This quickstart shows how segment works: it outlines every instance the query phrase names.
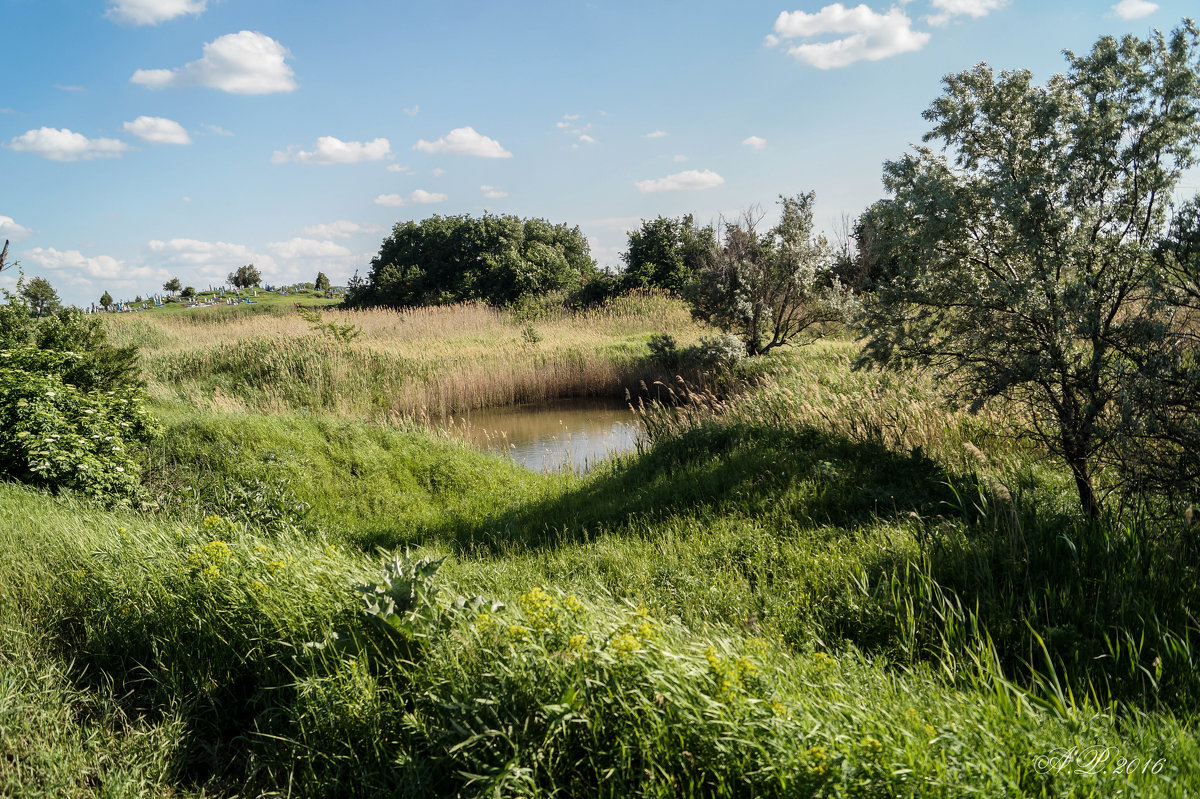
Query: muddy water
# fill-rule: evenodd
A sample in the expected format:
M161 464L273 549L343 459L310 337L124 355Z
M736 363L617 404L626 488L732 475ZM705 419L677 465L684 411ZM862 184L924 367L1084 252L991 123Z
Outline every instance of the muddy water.
M456 418L453 427L456 433L483 450L503 454L534 471L547 472L568 468L581 473L608 456L635 449L638 432L632 413L623 401L593 398L577 398L542 404L520 405L474 411Z

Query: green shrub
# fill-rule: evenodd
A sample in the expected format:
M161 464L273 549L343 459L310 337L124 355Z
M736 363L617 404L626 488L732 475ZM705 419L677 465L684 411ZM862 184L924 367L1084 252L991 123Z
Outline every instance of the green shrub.
M105 390L108 376L83 354L22 348L14 350L0 350L0 427L5 433L0 439L0 475L46 488L76 490L98 499L130 499L138 495L140 469L134 448L154 435L155 426L144 406L140 389L128 386Z

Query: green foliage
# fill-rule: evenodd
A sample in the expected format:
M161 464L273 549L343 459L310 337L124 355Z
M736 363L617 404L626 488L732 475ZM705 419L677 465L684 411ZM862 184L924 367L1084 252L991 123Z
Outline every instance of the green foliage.
M108 307L113 305L114 301L110 293L106 291L102 294L99 303L102 307Z
M925 138L942 140L947 155L924 146L885 167L885 184L894 196L874 209L888 237L884 250L894 254L896 272L874 295L861 322L869 360L885 364L931 365L974 406L1000 396L1023 409L1024 431L1064 460L1072 472L1081 505L1094 517L1101 514L1095 476L1107 464L1122 465L1121 452L1137 452L1156 426L1154 404L1170 396L1200 396L1200 372L1194 368L1194 345L1187 345L1159 259L1171 195L1182 174L1196 162L1194 148L1200 141L1200 66L1197 27L1188 21L1169 36L1101 38L1087 56L1068 54L1069 70L1038 87L1027 70L995 74L985 65L945 78L945 90L924 115L935 126Z
M55 290L47 280L39 277L35 277L18 285L18 291L35 315L39 317L45 316L56 311L61 308L61 302Z
M174 294L182 290L183 285L178 277L172 277L163 284L163 290L170 294Z
M724 373L733 369L745 359L745 347L737 337L730 334L723 334L711 337L702 337L698 343L687 347L679 348L673 337L666 334L654 334L649 340L648 345L652 359L661 366L675 373L685 372L692 373Z
M180 294L183 299L188 300L195 298L196 294L195 288L191 286L185 286Z
M331 287L331 282L324 272L318 272L317 276L314 282L314 289L321 292L329 291Z
M308 311L300 308L298 313L310 325L310 329L317 333L322 334L342 344L350 344L362 334L361 327L349 322L339 323L334 321L324 322L321 311Z
M102 501L132 499L138 495L140 468L135 446L150 439L156 431L137 388L127 386L105 390L103 375L97 375L87 357L77 353L25 348L0 350L0 429L5 430L0 442L0 475L41 487L75 490Z
M259 270L252 264L248 264L240 267L227 275L227 280L234 288L241 289L249 288L260 284L262 279Z
M541 219L522 219L509 215L488 214L481 216L431 217L421 222L397 223L373 260L370 276L362 283L352 285L346 304L359 307L374 306L403 307L480 300L496 305L506 305L522 297L578 287L595 269L586 239L579 229L553 224Z
M627 250L621 255L626 267L618 278L621 291L657 288L680 293L700 270L711 262L715 245L715 233L712 226L698 227L690 214L677 219L660 216L653 220L643 220L640 228L630 231Z
M782 345L795 344L802 336L818 333L821 325L843 319L851 302L847 291L833 275L834 256L824 235L814 235L812 215L815 196L812 192L792 198L781 198L782 216L779 223L761 236L756 229L762 213L749 209L740 221L726 224L721 241L708 262L701 265L687 291L694 316L742 338L748 356L760 355Z

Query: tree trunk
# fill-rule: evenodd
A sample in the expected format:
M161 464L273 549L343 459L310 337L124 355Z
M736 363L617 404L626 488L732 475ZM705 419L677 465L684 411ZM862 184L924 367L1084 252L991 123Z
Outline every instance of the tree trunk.
M1083 509L1087 514L1090 520L1095 521L1100 518L1100 505L1093 488L1092 482L1086 457L1079 455L1067 454L1067 461L1073 473L1079 498Z

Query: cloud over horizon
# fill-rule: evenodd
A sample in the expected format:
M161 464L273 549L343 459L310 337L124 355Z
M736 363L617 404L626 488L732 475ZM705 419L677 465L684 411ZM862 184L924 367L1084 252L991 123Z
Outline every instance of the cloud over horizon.
M702 171L696 170L687 170L667 176L663 178L637 181L635 185L641 193L654 193L670 191L694 191L714 188L725 183L724 177L708 169Z
M275 40L261 33L243 30L237 33L224 35L204 45L202 58L175 69L138 69L130 79L132 83L155 89L174 87L202 86L236 94L254 95L294 91L297 87L292 69L285 61L290 52Z
M350 164L388 159L391 154L389 140L381 137L368 142L344 141L332 136L323 136L318 138L312 151L302 151L298 145L291 146L285 151L275 151L271 159L272 163L282 163L290 161L307 164Z
M512 154L497 141L481 134L468 126L454 129L444 136L432 142L421 139L412 147L415 150L429 154L450 154L467 155L486 158L511 158Z
M921 49L932 37L929 33L912 31L912 21L900 7L894 6L885 13L877 13L864 4L849 9L838 2L811 13L801 11L781 12L774 25L774 34L767 36L767 45L773 46L786 39L808 39L827 34L847 34L842 38L830 41L794 44L786 51L796 59L822 70L843 67L861 60L874 61ZM946 0L950 2L971 2L971 0Z
M1159 9L1158 4L1147 0L1122 0L1116 4L1112 8L1113 13L1118 17L1126 21L1140 18L1153 13Z
M185 14L199 15L206 9L206 0L113 0L105 16L115 21L135 25L155 25Z
M129 149L129 145L119 140L107 138L90 139L82 134L74 132L67 128L59 129L44 127L36 130L30 130L20 136L14 138L5 146L9 149L21 152L29 152L54 161L69 162L102 158L116 158Z
M186 145L191 144L191 140L186 130L179 123L165 118L145 116L140 116L132 122L124 122L123 129L140 139L149 143Z
M374 199L374 204L389 207L395 207L412 205L433 204L443 202L449 199L447 194L430 192L420 189L416 189L407 197L403 197L398 194L381 194Z

